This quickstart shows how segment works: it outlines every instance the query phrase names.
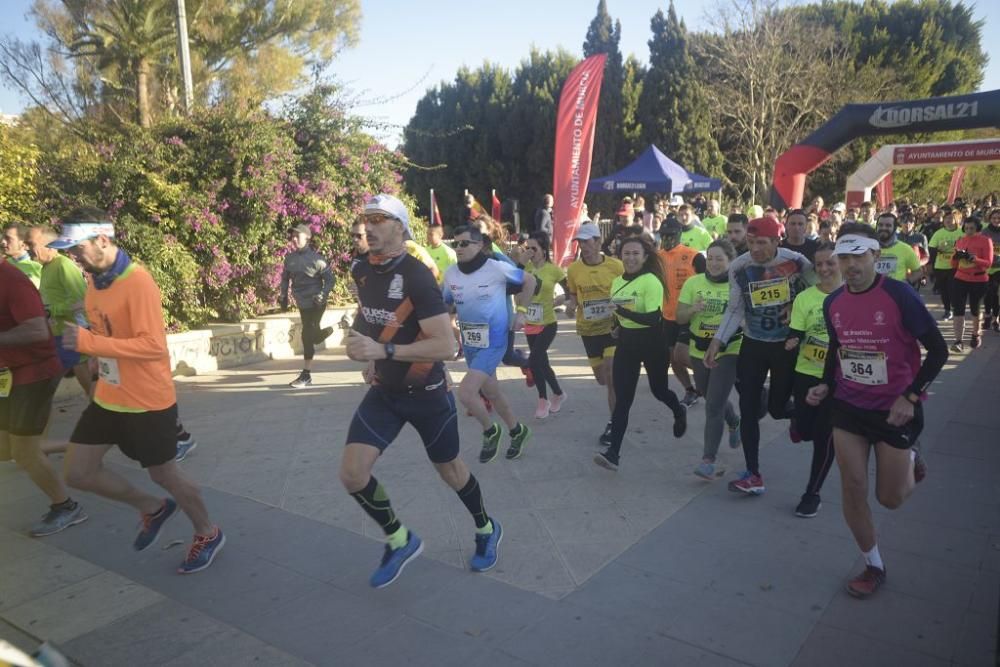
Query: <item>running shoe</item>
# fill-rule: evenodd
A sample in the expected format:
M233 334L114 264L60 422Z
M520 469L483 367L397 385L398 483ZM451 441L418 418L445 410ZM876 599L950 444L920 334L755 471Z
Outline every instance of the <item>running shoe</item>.
M688 387L685 392L685 396L681 399L680 403L686 407L691 407L697 403L701 395L692 387Z
M550 412L550 403L547 399L539 398L538 402L534 416L537 419L544 419L548 417Z
M795 510L795 515L802 518L812 518L816 516L821 506L821 499L819 494L813 494L805 493L801 498L800 502Z
M951 313L945 312L939 320L943 322L947 322L952 320L952 316Z
M408 540L405 545L397 549L392 549L387 543L380 565L370 577L370 585L374 588L383 588L394 582L399 576L405 566L422 552L423 544L420 538L410 530Z
M521 371L524 376L527 387L531 388L535 386L535 381L532 369L529 367L522 367Z
M762 495L766 488L762 478L759 474L755 475L748 471L744 471L736 480L729 482L728 486L728 490L734 492L740 492L751 495Z
M521 456L524 446L530 437L531 433L530 429L523 424L519 424L520 428L517 435L511 432L511 442L505 456L509 460L515 460Z
M493 523L493 531L488 534L477 534L475 537L476 547L476 551L470 560L470 570L477 572L485 572L493 568L496 564L498 560L498 548L502 540L503 534L502 527L499 521L491 517L490 521Z
M208 568L225 545L226 539L220 528L216 527L214 535L210 536L195 535L194 539L187 556L177 571L180 574L192 574Z
M675 438L681 438L685 434L687 427L687 408L682 404L679 411L674 414L673 434Z
M561 409L561 408L567 397L565 390L562 394L556 394L550 399L549 404L550 402L549 409L550 413L558 413Z
M609 451L599 453L594 456L593 461L599 466L612 471L617 471L619 467L619 456Z
M491 428L483 433L483 444L479 459L480 463L489 463L497 457L500 440L502 435L502 431L498 424L494 423Z
M66 509L59 506L51 506L49 511L44 516L41 521L34 525L30 530L30 535L34 537L43 537L55 534L69 527L86 521L89 517L83 511L81 503L76 503L72 509Z
M197 448L197 443L192 436L188 433L185 439L178 437L177 446L177 453L175 459L176 462L181 462L193 451Z
M133 543L134 550L139 551L145 550L156 542L163 527L176 513L178 509L176 502L171 498L165 498L159 510L155 513L142 515L142 524L140 530Z
M609 421L606 426L605 430L599 438L599 444L603 447L610 447L612 443L612 423Z
M927 467L925 462L921 455L918 447L914 445L911 449L915 452L914 464L914 468L913 470L915 483L920 483L927 476Z
M874 594L877 590L886 580L886 574L885 570L867 564L865 569L860 575L849 581L846 587L849 594L855 597L864 599L869 597Z
M733 449L739 448L741 445L741 437L740 428L741 422L740 418L737 418L736 424L729 427L728 440L729 447Z
M308 371L302 371L298 377L288 385L292 388L304 388L309 386L312 384L311 375Z
M964 344L960 341L956 341L950 348L951 352L960 353L964 352Z
M714 481L716 477L715 468L715 464L711 462L703 462L698 465L694 471L694 474L698 477L710 481Z
M980 337L977 333L977 335L972 335L970 341L970 349L976 349L980 347L981 341Z

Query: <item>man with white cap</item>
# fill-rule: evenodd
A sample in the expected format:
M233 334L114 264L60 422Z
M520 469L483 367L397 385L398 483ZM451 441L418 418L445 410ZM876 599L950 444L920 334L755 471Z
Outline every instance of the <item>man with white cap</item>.
M881 250L873 229L864 222L844 225L835 249L846 284L829 295L823 305L830 340L822 382L810 390L806 401L815 406L833 391L832 417L834 446L842 480L844 518L865 558L865 570L847 584L848 593L861 599L872 595L886 579L886 570L877 546L875 527L867 498L869 457L873 445L876 453L876 496L880 504L891 510L900 507L927 472L915 445L923 425L922 404L928 388L948 359L947 345L934 320L916 292L908 284L878 273L875 266ZM921 363L921 343L928 351Z
M614 412L615 400L612 378L612 368L616 342L611 334L614 311L611 305L611 286L615 278L625 273L621 260L601 254L601 233L598 225L585 218L579 225L575 236L581 256L568 267L566 281L568 301L566 308L566 317L576 317L577 332L581 337L588 360L598 384L606 387L609 410L609 420L599 440L602 445L610 447L611 429L610 414Z
M63 343L66 347L98 358L99 376L93 398L74 427L67 450L67 480L70 486L133 506L142 516L142 526L132 546L139 552L154 545L165 524L181 509L194 525L195 535L191 548L177 571L184 575L208 568L225 544L225 535L210 519L198 486L185 476L174 459L177 453L177 407L159 289L148 271L134 262L116 245L114 225L106 212L92 207L76 208L64 221L61 235L48 247L69 251L92 277L84 299L89 329L72 322L64 325ZM151 479L170 493L166 499L150 495L103 465L104 455L116 444L123 453L146 468Z
M289 384L293 388L302 388L311 385L311 366L316 346L332 334L332 327L320 328L329 295L334 285L334 280L329 264L310 244L313 235L310 226L301 223L290 231L295 250L285 256L281 280L279 303L284 311L289 307L289 287L300 311L301 323L301 338L304 358L303 369L298 377Z
M356 262L351 271L358 290L359 312L345 345L349 358L368 363L363 377L372 385L353 416L341 461L340 480L348 492L382 529L387 541L380 564L370 578L372 588L388 587L423 549L422 540L398 520L385 489L372 474L375 462L408 422L422 438L426 453L440 476L457 494L474 519L476 549L469 564L472 571L487 571L496 565L502 533L501 524L486 513L480 486L460 457L455 399L447 382L443 362L454 358L455 345L450 318L440 289L430 269L407 252L404 241L411 236L408 212L400 199L382 193L368 201L363 214L370 251L366 261Z

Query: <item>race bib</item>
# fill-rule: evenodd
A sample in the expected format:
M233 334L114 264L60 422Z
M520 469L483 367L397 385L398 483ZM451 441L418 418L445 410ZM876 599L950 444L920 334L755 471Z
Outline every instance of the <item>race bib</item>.
M719 329L719 325L702 322L699 326L698 331L698 337L706 339L713 338Z
M805 343L802 348L802 355L807 360L821 365L825 364L828 347L827 343L813 336L808 336Z
M861 384L872 386L884 385L888 384L888 377L885 353L881 352L875 352L840 349L840 362L842 374L844 379Z
M877 273L891 276L895 271L897 266L898 258L894 256L883 256L876 260L875 267Z
M790 288L788 280L785 276L768 280L751 282L749 287L751 303L754 308L781 305L788 303L790 299Z
M101 380L110 385L119 386L121 382L120 374L118 364L116 359L99 357L98 360L98 366L99 376Z
M8 368L0 369L0 398L9 398L13 384L13 372Z
M612 315L611 299L599 299L597 300L588 300L583 302L583 319L586 321L596 321L606 319Z
M528 323L541 323L543 319L543 306L539 303L532 303L527 306L526 319Z
M489 325L478 323L466 323L462 322L460 326L463 341L463 345L473 348L484 349L489 347Z

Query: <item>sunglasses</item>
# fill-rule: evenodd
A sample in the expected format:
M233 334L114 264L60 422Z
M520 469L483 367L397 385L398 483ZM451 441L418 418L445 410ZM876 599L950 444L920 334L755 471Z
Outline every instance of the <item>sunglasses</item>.
M465 248L471 245L482 243L478 241L468 240L462 240L460 241L455 241L454 243L456 247L461 248Z
M361 217L365 223L377 224L381 224L385 222L395 220L395 218L390 217L380 213L373 214L368 214Z

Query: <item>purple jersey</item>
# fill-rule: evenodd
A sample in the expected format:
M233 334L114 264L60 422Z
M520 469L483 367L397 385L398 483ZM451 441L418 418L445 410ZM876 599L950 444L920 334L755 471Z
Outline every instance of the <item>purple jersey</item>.
M844 286L831 293L824 302L824 312L831 343L839 347L835 373L835 398L860 408L871 410L889 410L894 402L911 386L921 365L921 351L918 339L937 326L933 318L917 294L908 284L880 275L869 289L860 293L852 293Z

